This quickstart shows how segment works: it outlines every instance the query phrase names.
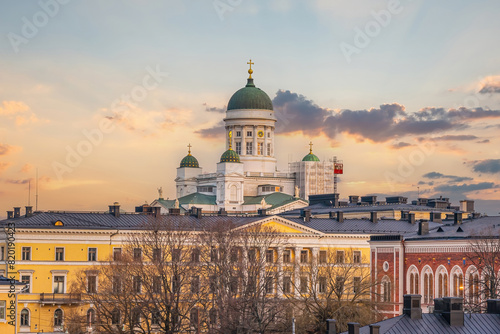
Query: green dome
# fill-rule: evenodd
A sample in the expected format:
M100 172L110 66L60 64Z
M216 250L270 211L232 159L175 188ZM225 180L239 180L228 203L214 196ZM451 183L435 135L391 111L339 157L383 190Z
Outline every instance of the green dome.
M190 153L181 160L180 166L181 168L186 167L195 168L199 168L199 164L197 159L193 156Z
M240 163L240 158L238 154L233 150L230 148L222 154L220 161L221 163L224 162L229 162Z
M227 110L242 109L256 109L273 110L272 102L268 95L263 91L255 86L252 78L248 78L247 85L233 94L228 103Z
M302 160L303 161L315 161L319 162L320 160L316 155L311 152L312 153L307 154Z

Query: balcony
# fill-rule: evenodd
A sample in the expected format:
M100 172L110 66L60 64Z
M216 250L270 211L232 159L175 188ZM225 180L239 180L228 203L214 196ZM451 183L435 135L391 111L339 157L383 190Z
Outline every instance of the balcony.
M70 304L79 303L83 300L81 294L63 293L41 293L40 296L40 302L43 304Z

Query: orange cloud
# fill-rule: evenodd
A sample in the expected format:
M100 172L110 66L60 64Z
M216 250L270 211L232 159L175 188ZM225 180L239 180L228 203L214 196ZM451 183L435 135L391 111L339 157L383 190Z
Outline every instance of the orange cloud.
M0 162L0 172L6 170L11 164L12 163L4 162Z
M0 116L4 116L9 119L14 119L17 126L22 125L30 123L36 123L43 122L47 124L48 120L43 120L38 118L35 113L30 110L30 107L21 101L3 101L2 103L3 107L0 107Z
M9 144L4 144L0 143L0 156L5 155L7 155L15 151L20 149L20 147L8 145Z
M24 173L28 173L32 170L33 166L34 165L29 164L25 164L21 169L20 172Z

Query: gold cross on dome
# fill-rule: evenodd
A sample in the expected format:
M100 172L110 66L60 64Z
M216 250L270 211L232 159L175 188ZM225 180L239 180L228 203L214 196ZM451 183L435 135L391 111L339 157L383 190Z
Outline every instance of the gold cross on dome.
M248 71L249 75L249 79L250 79L253 77L251 76L253 72L252 67L253 63L254 64L251 60L251 58L249 62L246 63L249 64L250 67Z
M188 147L188 153L190 156L191 152L191 147L192 147L190 143L189 143L187 147Z
M309 144L310 148L310 154L312 154L312 147L313 145L312 140Z

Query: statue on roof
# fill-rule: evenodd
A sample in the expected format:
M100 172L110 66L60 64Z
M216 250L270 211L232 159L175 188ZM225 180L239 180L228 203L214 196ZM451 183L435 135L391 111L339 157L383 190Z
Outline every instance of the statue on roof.
M299 198L300 188L296 185L295 184L294 192L294 196L295 198Z
M177 198L176 197L174 204L174 208L178 209L179 207L179 202Z
M266 207L267 206L268 206L265 199L266 198L262 198L261 203L262 208L265 209Z

